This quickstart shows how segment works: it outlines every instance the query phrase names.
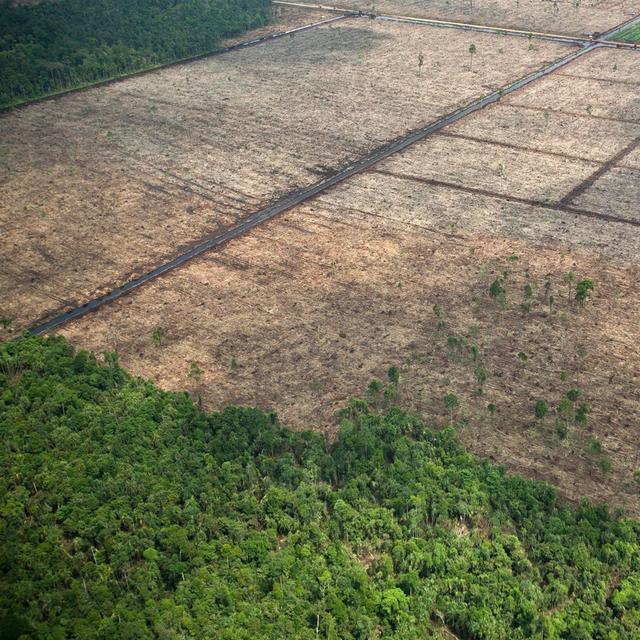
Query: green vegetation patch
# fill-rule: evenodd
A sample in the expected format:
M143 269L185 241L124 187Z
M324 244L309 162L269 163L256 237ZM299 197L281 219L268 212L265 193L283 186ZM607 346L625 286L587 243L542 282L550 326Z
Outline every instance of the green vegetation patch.
M10 0L0 0L0 107L8 106L72 88L86 85L177 60L213 51L222 39L265 24L269 16L270 0L95 0L88 4L85 0L59 0L36 3L13 4Z
M551 486L514 477L465 453L450 429L435 434L415 418L393 409L384 415L373 414L363 401L355 400L344 410L341 430L331 446L313 432L294 433L279 426L273 414L233 407L206 415L185 394L165 393L146 380L130 378L119 366L115 354L106 354L104 366L86 352L75 353L63 339L29 337L0 346L0 638L217 638L402 638L521 639L622 640L640 637L640 524L587 504L575 510L559 504Z
M635 42L640 43L640 23L629 27L620 33L615 39L617 41L634 43Z

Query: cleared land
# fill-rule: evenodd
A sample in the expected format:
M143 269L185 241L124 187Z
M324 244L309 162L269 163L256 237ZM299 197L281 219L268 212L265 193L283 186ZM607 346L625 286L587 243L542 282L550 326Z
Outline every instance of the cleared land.
M572 250L542 234L533 243L500 233L471 230L460 232L430 230L447 211L434 209L421 191L408 188L403 200L389 183L376 184L389 198L372 216L352 211L344 203L319 202L299 208L215 253L66 328L63 333L76 344L96 350L117 350L125 367L173 389L190 389L212 407L236 402L276 410L287 425L312 426L331 432L336 424L335 412L351 394L362 394L372 376L382 377L387 366L404 363L401 387L402 403L446 424L442 396L453 391L461 398L462 437L472 449L533 477L547 477L572 499L590 495L637 512L637 490L631 477L638 454L637 444L640 320L637 304L638 268L594 258L594 250ZM536 425L533 406L540 397L554 407L571 387L579 385L590 408L588 428L569 425L569 437L562 441L554 432L553 418ZM597 296L584 310L568 304L567 273L596 280ZM489 284L502 272L508 270L506 307L488 297ZM411 224L401 218L407 198L421 201L422 221ZM573 226L573 231L593 240L609 228L597 221ZM478 396L473 366L485 367L488 377L483 396ZM544 283L550 280L557 302L550 317L544 299ZM528 314L520 310L525 284L531 284L535 293ZM167 330L162 346L154 346L150 335L157 326ZM589 454L590 436L596 436L604 447L604 455ZM446 327L438 331L432 305L439 304ZM200 383L189 377L192 361L203 371ZM545 231L554 236L559 223L547 215ZM464 342L478 347L478 361L475 365ZM606 475L599 466L606 455L614 466ZM521 367L517 353L528 353L527 367ZM491 402L498 407L492 420L485 407ZM538 211L535 220L540 229L546 212ZM482 208L474 210L478 219L487 216ZM569 380L561 382L562 371L568 371ZM451 207L448 220L458 222ZM448 336L460 341L450 347Z
M640 466L638 385L640 381L640 234L638 230L638 144L640 129L636 53L599 49L558 72L384 161L311 201L66 327L61 331L79 347L118 352L124 366L169 388L190 390L212 408L235 402L275 410L288 425L334 431L337 409L392 365L402 365L399 402L445 425L444 394L455 393L461 399L456 418L469 448L525 474L550 480L571 500L589 496L640 514L634 470ZM55 307L45 296L61 290L78 300L210 232L221 229L292 188L307 185L367 151L570 50L520 39L354 19L286 40L146 76L56 102L56 112L41 104L2 120L13 155L29 153L23 165L12 168L1 188L15 200L3 222L14 243L14 263L3 272L2 291L16 292L11 307L20 324ZM538 399L555 409L573 387L582 393L561 417L536 420L533 407ZM595 281L594 298L583 306L576 304L568 273ZM489 297L489 286L501 277L505 298ZM589 419L582 425L573 412L585 402ZM426 56L422 75L417 70L417 53ZM472 41L479 50L472 62L467 52Z
M605 32L640 12L640 3L635 0L531 0L336 0L328 4L342 8L352 8L386 14L466 22L530 31L539 31L581 36L596 32Z
M462 437L472 449L531 476L548 478L572 500L589 495L640 513L632 472L640 465L637 430L640 419L637 391L640 373L640 313L633 301L640 295L640 233L623 220L634 219L638 203L631 171L611 163L639 137L640 125L620 116L634 111L624 83L608 84L609 103L590 77L618 64L617 78L635 78L618 52L598 50L571 68L580 78L566 78L568 88L551 78L461 122L391 158L277 220L64 330L70 340L94 350L117 350L126 366L173 389L189 388L211 407L233 402L277 410L287 424L333 430L336 411L350 395L362 393L369 380L393 364L404 363L400 397L404 405L447 422L441 397L452 391L461 397ZM590 410L587 427L568 422L568 436L562 440L551 417L540 423L534 416L534 403L541 398L554 408L572 387L579 387ZM610 192L618 222L572 211L586 202L558 203L597 172L596 186L617 179ZM573 303L567 273L596 282L595 298L583 308ZM606 119L585 111L580 119L556 111L560 103L571 111L584 102L607 105ZM490 283L506 271L504 304L488 297ZM150 336L157 326L167 330L163 345L155 347ZM488 374L481 396L474 369L481 366ZM192 361L204 372L199 383L188 376ZM538 104L541 110L519 108L525 104ZM492 418L486 408L490 402L497 407ZM440 319L433 314L434 303L442 309ZM479 350L474 363L471 345ZM528 357L523 367L518 352Z
M202 60L26 108L0 118L0 223L6 250L0 273L1 316L12 318L17 329L66 306L81 303L166 260L195 241L228 226L290 190L309 185L379 145L429 121L570 51L566 46L547 44L531 48L524 40L374 21L350 19L260 46ZM425 53L425 65L419 76L417 60L419 50ZM472 40L478 49L473 61L465 54Z

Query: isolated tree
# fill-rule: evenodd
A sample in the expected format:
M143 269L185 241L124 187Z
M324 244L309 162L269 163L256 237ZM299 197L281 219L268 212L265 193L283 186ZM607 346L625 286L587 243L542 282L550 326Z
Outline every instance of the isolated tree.
M569 420L573 419L574 415L574 404L567 398L563 398L560 402L557 409L558 416L565 421L565 425L568 426Z
M540 399L536 402L535 409L535 415L538 420L543 421L548 412L548 406L545 401Z
M571 301L573 284L575 281L575 276L574 272L570 271L567 275L566 280L567 278L568 288L568 296L569 302Z
M581 403L578 407L575 412L575 418L576 422L582 426L586 426L588 417L589 408L586 403Z
M584 279L580 281L576 284L575 300L582 306L590 296L594 288L594 282L590 279Z
M569 390L566 395L569 400L573 403L577 402L581 395L581 390L577 388L572 388L574 389Z
M497 277L490 286L489 290L489 294L491 298L498 299L504 299L505 295L505 290L502 285L502 281Z
M376 379L372 379L368 386L368 391L371 396L378 396L381 392L383 388L383 384L380 380Z
M520 364L522 368L525 368L527 364L528 358L527 354L522 351L517 354Z
M191 362L189 374L189 377L193 379L196 383L200 383L202 375L202 370L196 362Z
M482 367L475 367L474 370L474 375L479 387L478 391L479 395L483 395L483 388L485 383L487 379L487 374L486 370Z
M418 55L418 62L419 76L421 76L422 66L423 68L425 58L424 55L423 51L420 51Z
M468 50L470 55L470 61L471 59L470 66L471 71L473 68L473 56L476 54L477 50L475 43L471 43Z
M530 300L533 296L533 289L531 285L530 284L526 284L523 291L525 300Z
M397 387L399 383L400 379L400 374L399 369L395 366L391 366L387 372L387 376L391 384Z
M448 394L444 396L443 400L445 407L449 410L450 414L450 425L453 425L453 418L455 409L459 406L459 401L458 397L454 394Z

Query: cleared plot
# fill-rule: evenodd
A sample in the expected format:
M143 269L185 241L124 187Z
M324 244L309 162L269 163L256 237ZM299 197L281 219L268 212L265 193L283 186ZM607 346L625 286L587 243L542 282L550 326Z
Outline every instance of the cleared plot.
M638 296L638 265L603 261L594 250L602 234L612 234L612 226L593 219L573 226L568 238L580 233L586 251L554 242L563 224L543 209L530 216L534 240L520 239L514 226L509 237L498 224L486 232L470 227L447 229L442 216L455 223L464 203L451 203L448 212L436 208L427 193L408 188L403 199L388 178L366 190L366 195L381 194L373 215L350 210L340 190L271 222L216 252L63 329L75 344L98 351L117 350L125 367L173 389L189 389L212 408L235 402L276 410L287 425L334 430L335 412L352 394L362 394L371 378L382 377L388 366L403 363L400 402L431 417L439 424L447 423L442 397L454 392L462 399L458 419L473 426L463 428L462 437L472 449L531 476L548 478L572 499L590 495L638 512L637 490L631 477L638 450L636 427L640 418L637 390L640 372L640 311L631 301ZM579 386L590 409L588 427L569 424L568 438L560 440L552 420L536 424L533 407L539 398L556 407L567 390ZM596 298L583 309L569 303L566 275L569 270L596 281ZM488 297L489 284L507 270L505 305ZM587 453L596 436L613 466L606 475L599 467L605 457ZM617 244L632 243L629 253L637 259L638 239L618 229ZM488 376L482 395L478 395L474 367L484 367ZM550 282L556 304L550 316L544 298L544 282ZM521 311L525 284L533 286L530 312ZM417 201L416 224L405 218L408 200ZM161 346L154 346L151 333L158 326L167 331ZM199 383L188 377L192 361L204 372ZM468 345L478 348L478 361L473 363ZM493 419L486 412L488 402L498 407ZM529 354L526 367L520 366L519 352ZM434 303L442 309L440 319L433 314ZM482 209L475 218L486 219Z
M538 110L525 110L502 102L484 112L465 119L448 128L443 134L450 136L463 136L481 141L485 140L493 143L510 145L526 151L532 150L547 154L558 154L572 160L594 161L604 163L640 134L640 123L621 122L591 118L586 112L579 117L554 111L554 97L552 93L545 105ZM630 155L624 162L630 162Z
M572 201L572 205L583 209L620 215L636 221L640 221L640 175L638 171L621 168L613 168L596 180L594 184Z
M508 198L518 198L540 203L552 203L561 198L575 183L590 176L598 165L592 162L551 155L543 155L535 151L526 151L466 138L439 135L430 138L407 150L376 165L377 170L411 178L434 181L455 187L468 187Z
M640 3L636 0L560 0L556 2L552 0L472 0L334 0L330 4L337 7L352 8L388 14L467 22L531 31L540 31L572 35L584 35L596 32L603 32L616 26L640 11Z
M484 209L488 214L487 220L494 222L490 210L498 204L511 220L506 226L518 224L517 219L522 218L524 226L530 214L522 205L546 205L560 219L575 219L569 208L580 209L584 215L599 214L639 223L640 191L638 173L634 168L640 143L640 121L626 119L640 108L638 97L630 93L630 83L636 75L623 68L617 71L618 82L594 89L594 79L588 73L601 73L603 64L610 68L619 57L617 52L598 51L570 66L572 73L576 67L580 75L548 77L506 98L498 104L444 129L441 133L379 163L372 172L445 190L429 196L445 210L449 202L469 201L465 205L469 212L459 214L476 227L486 222L473 211ZM569 114L580 104L588 105L578 118ZM371 205L368 194L355 197ZM609 243L604 235L601 242Z
M320 198L320 202L338 212L343 209L356 215L371 216L420 230L465 238L494 235L502 238L523 239L533 244L558 246L558 242L572 250L595 250L605 258L635 261L640 251L640 234L626 223L602 220L566 211L561 211L478 191L473 188L450 186L375 172L357 177L335 189L329 196Z
M203 236L220 230L289 190L309 185L364 153L568 52L567 47L550 44L531 50L523 39L473 34L478 51L471 70L467 56L470 34L368 20L352 19L251 48L168 69L30 107L0 118L0 223L5 251L3 263L2 315L14 318L14 327L22 327L68 303L79 303L161 262ZM420 76L416 58L422 49L426 62Z
M640 95L639 84L640 53L598 49L579 59L563 70L561 75L551 75L532 85L525 91L509 95L505 98L504 103L519 108L557 112L578 117L590 117L617 120L633 124L640 124ZM553 102L548 98L553 94Z

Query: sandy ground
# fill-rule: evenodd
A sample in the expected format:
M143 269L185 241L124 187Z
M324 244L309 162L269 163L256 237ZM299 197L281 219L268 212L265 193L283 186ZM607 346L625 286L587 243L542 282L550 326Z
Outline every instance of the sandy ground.
M596 32L603 32L640 13L640 2L636 0L554 0L332 0L331 6L354 8L380 13L466 22L511 28L529 31L537 31L582 36Z
M214 234L293 189L308 186L366 152L566 53L569 48L549 43L533 49L522 39L456 32L360 19L351 19L266 44L183 65L25 108L0 118L0 224L5 254L0 270L0 316L12 318L17 329L70 305L81 303L166 260L199 239ZM472 39L478 50L472 62L466 52ZM424 52L425 65L418 74L418 52ZM319 16L309 12L310 22Z

